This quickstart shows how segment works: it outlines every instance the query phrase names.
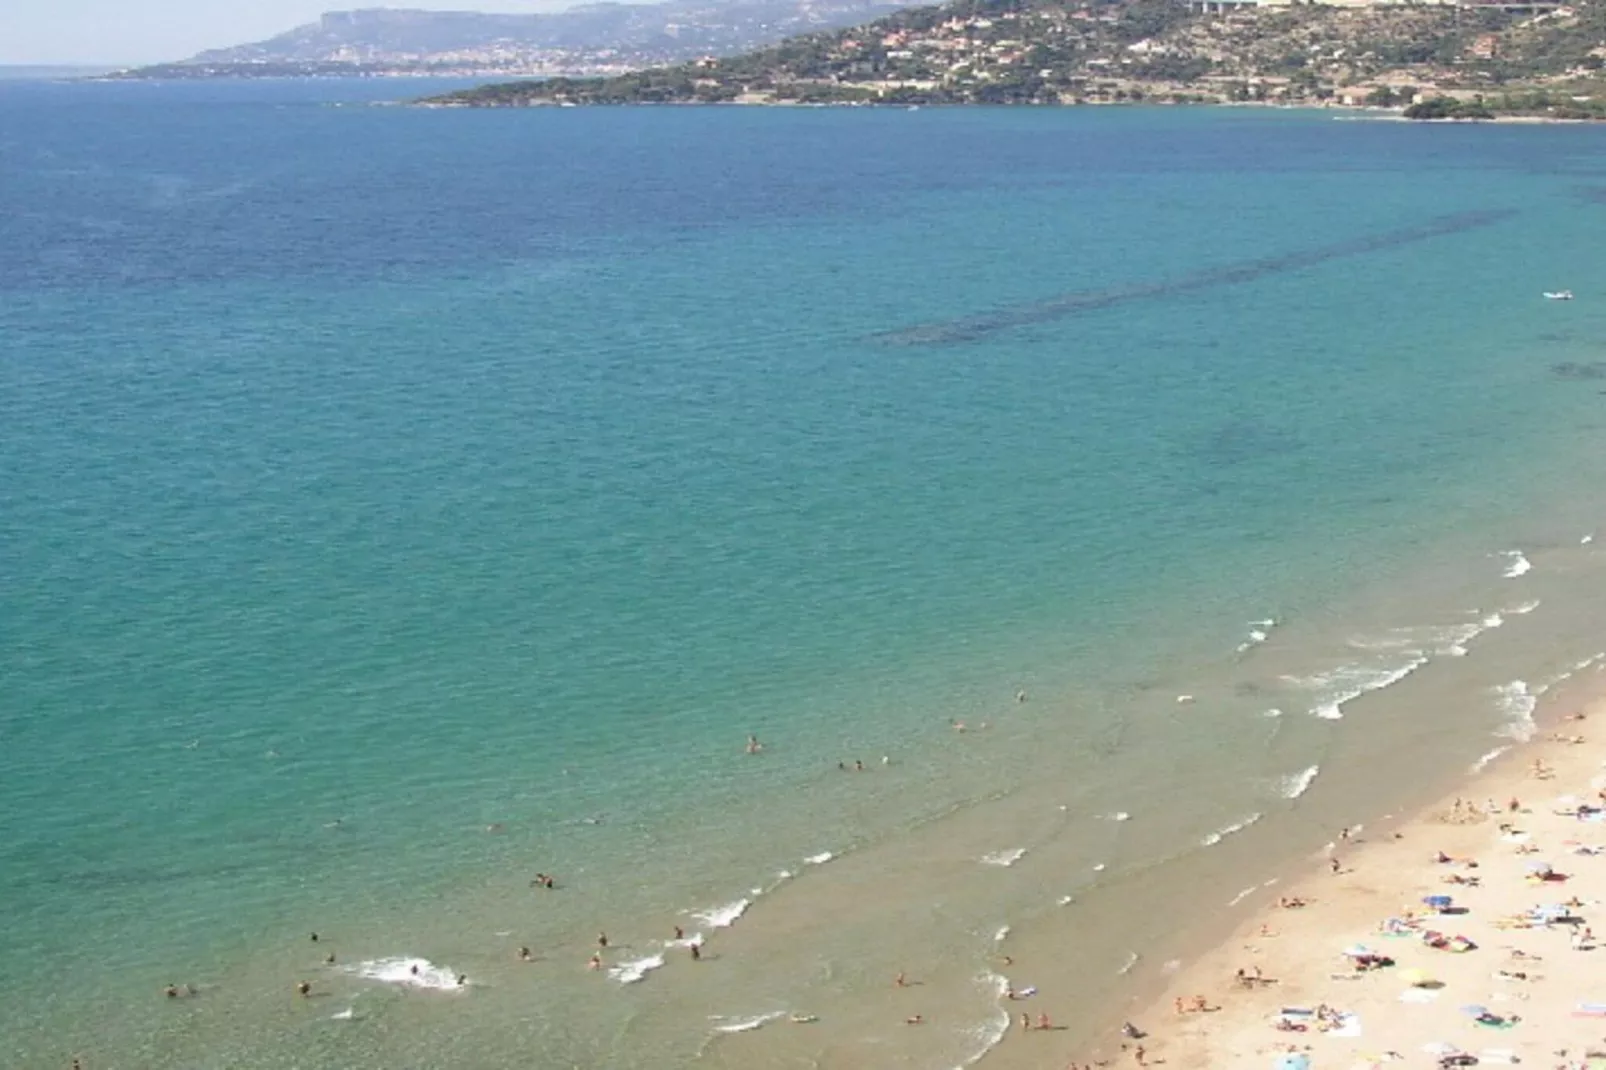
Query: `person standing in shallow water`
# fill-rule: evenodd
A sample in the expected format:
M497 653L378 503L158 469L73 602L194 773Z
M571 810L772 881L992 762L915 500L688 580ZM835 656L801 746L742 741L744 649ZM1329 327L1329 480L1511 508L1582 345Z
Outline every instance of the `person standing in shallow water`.
M746 753L751 755L761 753L763 746L755 735L750 734L747 739L746 749Z

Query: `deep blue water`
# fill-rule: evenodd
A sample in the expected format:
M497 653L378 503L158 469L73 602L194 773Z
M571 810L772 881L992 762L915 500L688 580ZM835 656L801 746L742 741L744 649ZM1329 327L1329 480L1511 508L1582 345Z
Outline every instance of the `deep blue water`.
M115 1002L108 979L229 969L265 936L378 902L399 915L516 857L557 857L612 886L613 903L679 904L808 847L792 831L817 816L838 840L870 840L1009 774L932 763L901 809L862 811L810 786L825 755L880 751L929 721L983 709L1024 681L1114 692L1231 637L1265 611L1308 612L1436 541L1493 539L1539 485L1588 389L1550 375L1602 322L1582 299L1562 322L1535 295L1556 285L1599 296L1603 138L1594 128L1432 128L1254 111L658 109L462 113L367 105L422 86L399 84L140 85L0 84L0 881L0 1006L24 1007L42 957L84 991ZM763 775L729 759L749 732L786 741ZM44 1005L71 1016L75 997L52 990ZM508 821L509 841L464 833ZM603 832L572 822L605 812Z

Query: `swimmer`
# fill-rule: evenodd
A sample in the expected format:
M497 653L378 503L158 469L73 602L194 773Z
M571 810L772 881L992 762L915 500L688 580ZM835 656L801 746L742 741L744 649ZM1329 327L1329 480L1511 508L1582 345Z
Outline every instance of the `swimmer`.
M296 988L297 993L303 997L309 997L311 993L312 987L310 981L302 980L297 983Z
M894 979L894 985L898 988L903 988L907 987L906 975L902 972L899 972Z
M176 985L168 984L164 990L165 996L170 999L175 999L180 997L180 991Z
M1017 691L1015 698L1016 698L1017 703L1023 703L1027 701L1027 692L1023 689Z
M505 830L505 825L501 822L494 822L486 826L486 833L499 833Z
M950 724L956 732L963 733L967 730L964 722L956 719L951 719Z
M336 955L333 953L329 953L324 960L325 964L331 965L336 963Z
M528 946L521 946L518 951L518 956L521 961L527 962L532 961L533 958L531 950Z
M1041 1030L1048 1030L1053 1029L1049 1015L1045 1013L1041 1013L1038 1017L1036 1025L1036 1029Z
M467 982L466 974L458 974L456 977L456 983L457 987L464 987Z
M681 926L677 925L674 928L674 938L676 941L680 941L684 939L684 930Z
M319 934L316 932L312 932L310 935L310 942L319 942Z
M602 967L602 960L599 954L593 954L588 963L588 968L592 970L600 970Z
M747 739L746 749L746 753L751 755L761 753L763 746L755 735L750 734Z
M600 949L606 949L608 946L608 938L605 932L599 932L597 938L597 944Z
M854 764L855 770L861 772L866 770L862 760L856 760Z
M689 944L690 955L693 961L701 961L701 956L700 945L696 943Z

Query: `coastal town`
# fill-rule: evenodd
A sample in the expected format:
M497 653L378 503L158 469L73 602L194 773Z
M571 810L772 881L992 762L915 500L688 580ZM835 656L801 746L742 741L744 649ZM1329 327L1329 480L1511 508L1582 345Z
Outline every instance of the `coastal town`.
M1468 109L1549 114L1559 118L1596 118L1603 104L1594 92L1606 55L1606 17L1597 5L1446 3L1414 4L1381 3L1293 4L1285 0L1125 0L1066 4L1041 0L962 0L940 6L905 10L853 29L810 34L736 57L713 57L596 80L563 79L489 86L432 100L443 105L512 105L554 103L1039 104L1247 102L1402 107L1438 100L1462 101Z

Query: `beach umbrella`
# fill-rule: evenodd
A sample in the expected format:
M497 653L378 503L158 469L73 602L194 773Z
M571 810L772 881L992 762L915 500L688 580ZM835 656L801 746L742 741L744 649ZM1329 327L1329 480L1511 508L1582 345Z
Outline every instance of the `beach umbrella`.
M1482 1018L1490 1015L1489 1009L1483 1005L1465 1005L1460 1008L1461 1012L1466 1015L1475 1019Z
M1372 950L1363 945L1356 944L1345 949L1342 954L1347 957L1365 957L1374 954Z
M1443 895L1432 895L1423 897L1423 903L1436 910L1448 909L1452 904L1452 897Z
M1273 1065L1274 1070L1310 1070L1311 1062L1309 1055L1297 1052L1290 1052L1279 1055Z
M1433 983L1433 978L1421 969L1412 968L1401 971L1398 975L1401 981L1412 986L1420 986Z

